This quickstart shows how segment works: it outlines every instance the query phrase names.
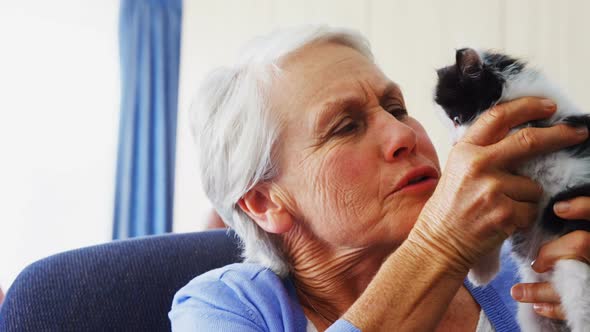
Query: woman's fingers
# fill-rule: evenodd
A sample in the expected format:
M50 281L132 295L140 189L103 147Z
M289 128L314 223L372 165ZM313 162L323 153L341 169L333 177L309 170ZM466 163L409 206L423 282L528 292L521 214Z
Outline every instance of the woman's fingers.
M548 282L541 282L539 283L522 283L514 285L511 290L512 297L517 301L524 303L534 303L533 308L537 314L550 318L564 320L565 316L562 308L560 304L560 296Z
M565 320L566 318L564 311L560 304L544 303L534 303L533 306L534 311L539 315L552 319L561 320Z
M522 229L529 227L533 223L537 216L538 212L538 208L537 204L531 203L514 201L512 205L514 210L514 216L512 222L515 228Z
M562 124L551 127L541 128L528 127L517 131L494 145L495 155L494 161L501 165L505 165L509 168L516 168L524 161L543 154L553 152L582 142L588 138L588 131L587 127L580 127L576 128Z
M506 136L511 129L526 122L546 118L552 115L556 109L556 105L550 100L531 97L526 97L497 105L482 114L480 118L469 128L462 141L481 146L485 146L496 143Z
M560 217L565 219L582 220L586 220L590 221L590 197L578 197L573 199L556 203L553 208L556 215Z
M590 233L585 231L574 231L544 245L540 249L537 257L532 266L533 270L539 273L545 272L551 269L558 260L563 259L575 259L590 264Z
M537 203L542 198L543 190L539 184L527 177L505 173L500 173L498 176L498 180L503 185L502 191L509 197L515 201Z
M526 228L536 219L538 212L538 207L537 203L541 198L543 191L540 185L528 178L521 176L513 175L505 173L500 173L498 178L503 188L501 189L504 194L513 201L512 206L513 216L512 220L513 226L513 231L519 228Z
M510 292L512 297L517 301L525 303L560 303L560 299L559 295L553 288L549 282L540 282L536 283L520 283L513 286Z

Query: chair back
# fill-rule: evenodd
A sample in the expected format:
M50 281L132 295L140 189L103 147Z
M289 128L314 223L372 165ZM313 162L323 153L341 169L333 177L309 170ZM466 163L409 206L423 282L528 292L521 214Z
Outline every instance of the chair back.
M177 290L202 273L222 266L240 261L238 242L234 235L223 230L216 230L196 233L180 234L171 234L118 241L61 253L35 262L22 271L8 291L0 312L0 331L171 331L167 314L170 309L173 297Z

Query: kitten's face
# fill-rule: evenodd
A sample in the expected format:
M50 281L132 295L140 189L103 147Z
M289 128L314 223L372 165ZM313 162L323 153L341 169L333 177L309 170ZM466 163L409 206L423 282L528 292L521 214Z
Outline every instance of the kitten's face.
M438 104L442 106L450 120L454 122L455 127L469 125L478 115L482 113L498 101L502 93L502 86L504 81L495 65L486 64L475 50L471 49L461 49L456 52L456 62L454 65L442 68L437 71L439 79L436 89L435 100Z

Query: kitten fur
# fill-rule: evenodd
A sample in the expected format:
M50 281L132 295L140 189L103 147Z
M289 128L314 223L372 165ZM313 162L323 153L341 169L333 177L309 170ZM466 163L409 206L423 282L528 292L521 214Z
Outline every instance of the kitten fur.
M557 201L590 194L590 139L583 143L557 152L538 157L525 163L518 169L518 173L534 180L543 187L544 193L539 205L538 218L531 227L513 234L510 239L512 243L512 255L519 266L521 281L526 283L550 281L560 296L567 320L562 322L542 317L534 312L531 304L519 303L518 320L523 331L559 331L590 332L590 265L576 260L560 260L551 271L540 274L533 271L530 267L542 245L572 231L581 230L590 231L590 222L581 220L563 220L553 213L553 204ZM574 126L585 126L590 128L590 116L575 105L539 71L527 65L524 61L499 53L466 48L457 51L455 64L437 70L438 82L435 93L435 101L444 109L446 122L451 125L454 141L460 139L477 118L491 107L499 103L527 96L532 96L549 98L557 104L557 111L551 118L528 123L513 129L511 133L524 127L546 127L564 123ZM482 258L470 271L468 277L474 285L484 285L490 282L500 269L499 249Z

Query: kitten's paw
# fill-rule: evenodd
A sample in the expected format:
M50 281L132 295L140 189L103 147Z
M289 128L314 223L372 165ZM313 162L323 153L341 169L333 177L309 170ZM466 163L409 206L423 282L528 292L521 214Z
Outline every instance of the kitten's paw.
M473 269L469 271L468 275L468 279L474 286L478 287L486 285L492 281L496 274L496 272L491 273L488 271L482 272Z
M501 248L499 247L485 256L481 258L479 262L475 265L471 269L468 274L468 278L471 283L478 287L487 284L492 281L498 272L500 268L500 252Z

